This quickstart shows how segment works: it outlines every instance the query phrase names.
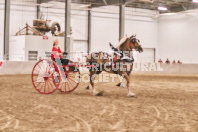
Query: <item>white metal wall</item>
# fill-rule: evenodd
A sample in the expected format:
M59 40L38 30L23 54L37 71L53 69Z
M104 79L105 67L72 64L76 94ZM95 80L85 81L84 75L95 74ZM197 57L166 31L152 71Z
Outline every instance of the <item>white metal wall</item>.
M126 8L125 14L125 33L129 36L134 35L132 34L137 34L137 36L136 36L140 41L143 48L156 48L158 43L158 21L157 19L153 19L151 18L153 14L156 14L156 11L144 10L142 9Z
M12 60L15 61L25 61L25 57L24 59L25 53L25 36L12 36L10 37L9 50L9 58L10 56L9 60L12 61Z
M107 6L105 7L94 8L92 11L92 18L91 51L108 51L110 50L109 46L109 42L117 46L119 39L119 6ZM156 20L151 19L151 15L155 13L155 12L147 10L127 8L126 6L125 27L125 33L129 36L133 34L137 34L137 38L140 39L141 43L144 48L156 48L157 43L158 39L158 24ZM87 35L88 33L87 28L88 24L87 11L79 10L72 10L71 14L71 25L73 34L71 35L74 39L74 51L87 51ZM25 22L32 26L33 21L31 20L36 19L36 6L30 6L26 7L24 6L20 6L20 2L18 2L17 5L11 5L11 15L10 34L13 35L21 28L25 27ZM63 4L63 8L58 8L55 6L51 8L45 8L45 6L40 7L43 14L45 19L56 21L60 23L62 30L64 30L64 15L65 10ZM78 7L81 5L73 4L72 7ZM31 4L31 1L30 1L25 4ZM32 0L32 5L36 5L35 4Z
M29 1L11 1L11 5L10 10L11 8L10 15L10 34L11 36L15 35L18 30L24 28L26 23L31 26L33 26L33 19L37 18L36 17L36 1L31 0ZM30 6L24 6L21 4L26 4Z
M198 45L198 36L197 38L198 32L198 17L197 13L193 13L195 14L189 14L187 15L183 14L179 14L167 16L162 16L159 20L159 34L158 53L158 58L160 58L163 60L169 58L171 61L180 59L183 63L198 63L198 51L197 53Z
M148 49L145 52L137 56L137 58L140 62L140 60L144 62L154 62L155 54L154 52L157 47L158 41L158 20L154 19L151 18L152 15L157 13L156 12L147 10L135 9L126 7L125 12L125 35L126 33L128 37L134 34L137 34L137 38L141 41L143 48ZM92 15L92 37L91 46L92 46L91 50L94 51L108 51L110 50L109 43L110 42L115 45L119 44L118 43L119 37L119 7L111 6L107 7L102 7L94 9L93 8ZM100 10L100 13L96 11ZM151 52L149 49L152 49Z
M83 46L85 48L76 48L79 49L81 51L87 51L87 38L88 38L87 34L88 20L87 11L81 10L71 10L71 22L72 32L72 36L74 40L74 47L81 47ZM58 9L56 8L46 8L42 7L41 10L42 14L44 15L44 19L46 19L58 22L61 26L61 30L64 31L65 31L65 14L64 5L63 7ZM72 4L72 8L74 6L79 6L81 5ZM54 7L56 7L55 5ZM49 35L51 35L50 33Z
M125 32L127 35L128 37L134 34L138 35L136 36L140 41L140 43L144 49L144 52L142 53L137 53L136 57L136 62L154 62L156 57L155 50L157 49L158 39L158 20L156 19L152 19L152 16L156 14L157 14L157 12L148 10L140 9L128 8L128 6L125 10Z
M4 49L3 42L4 28L4 3L5 1L4 0L0 0L0 60L4 59L3 58L3 47Z
M119 40L119 17L118 10L119 12L119 7L111 6L107 7L102 7L93 9L92 14L92 20L91 41L91 51L108 51L110 50L109 43L110 42L115 45L118 44ZM117 12L117 13L115 12L116 10Z
M135 62L145 62L149 63L147 62L151 63L155 62L155 49L153 48L144 48L144 52L140 53L136 52L135 56L134 54L135 58Z
M74 40L73 44L74 50L74 51L78 51L87 52L88 38L88 11L72 10L71 20L72 34L73 32L72 36Z
M119 7L117 6L104 6L106 7L93 8L92 11L92 28L91 33L92 31L91 38L91 51L108 51L110 50L109 46L109 42L110 42L116 45L118 43L119 35ZM156 20L152 20L150 16L155 13L157 13L152 11L146 10L126 8L126 26L125 30L126 34L130 35L134 34L138 34L138 36L137 36L141 41L143 45L143 47L150 48L156 48L156 46L158 38L158 24ZM74 47L85 47L83 48L77 48L75 49L80 49L82 51L86 51L87 47L87 11L79 10L72 10L71 22L72 32L73 32L72 36L74 39ZM61 24L62 29L64 29L64 9L60 9L46 8L42 7L41 10L45 17L45 19L55 20ZM80 6L74 4L74 6Z
M50 38L49 36L47 40L44 40L42 36L26 36L25 39L25 56L26 54L25 60L28 60L28 51L38 51L38 57L41 57L42 58L46 56L45 53L46 52L51 52L52 50L53 44L53 40L56 38L58 37L51 37ZM64 47L64 38L62 37L59 37L58 36L59 41L60 44L59 45L61 50L63 51Z
M29 1L27 0L26 2L24 1L11 1L10 12L10 42L12 45L13 41L11 37L15 35L18 30L23 28L27 22L31 27L33 25L33 21L32 20L36 18L36 7L35 5L36 1L30 0ZM3 55L3 42L4 24L4 0L0 0L0 30L0 59L2 59ZM25 4L30 5L28 6L21 6L22 2ZM16 4L17 2L17 6ZM20 44L19 45L20 47Z
M119 6L106 6L105 7L93 8L92 13L91 47L91 51L110 51L109 42L117 46L119 39ZM156 48L158 37L158 23L150 17L154 12L148 10L134 9L126 7L125 33L129 36L133 34L137 34L137 38L140 39L141 43L144 48ZM79 10L72 10L71 14L71 18L72 36L74 40L74 51L87 51L87 38L88 30L87 32L88 22L88 15L87 11ZM11 30L10 34L14 36L18 29L24 27L26 22L31 26L33 22L31 21L36 18L36 7L30 7L32 8L20 6L20 2L18 6L15 5L11 7L11 26L10 30ZM64 15L65 10L62 8L57 9L56 7L52 8L45 8L45 6L41 6L41 11L45 19L52 20L60 23L62 30L64 30ZM75 5L75 4L71 7L78 7L81 5Z
M168 16L163 16L158 19L152 19L152 16L158 12L140 9L135 9L126 7L125 18L125 33L129 36L133 34L137 34L137 38L141 41L142 47L147 48L156 49L156 57L157 61L160 57L163 61L168 57L171 61L180 59L183 63L198 63L198 52L197 54L198 44L197 46L198 38L197 36L198 32L198 15L193 13L189 15L180 14ZM105 7L94 8L92 12L92 28L91 51L97 51L99 50L104 51L108 51L110 50L108 42L110 42L115 45L118 43L119 33L119 6L107 6ZM24 27L26 22L31 26L33 22L31 21L36 18L36 8L35 3L36 1L31 0L26 3L31 6L21 6L20 3L22 1L17 1L17 6L12 3L11 8L10 21L11 19L10 28L10 36L14 35L19 29ZM74 51L87 51L87 11L79 10L72 10L71 22L71 26L73 31L72 37L74 38ZM63 30L64 30L64 8L57 9L53 8L46 8L42 7L41 10L45 16L45 19L49 19L54 20L60 23ZM0 18L0 58L3 54L3 38L4 20ZM1 18L4 18L4 0L0 0L0 14Z

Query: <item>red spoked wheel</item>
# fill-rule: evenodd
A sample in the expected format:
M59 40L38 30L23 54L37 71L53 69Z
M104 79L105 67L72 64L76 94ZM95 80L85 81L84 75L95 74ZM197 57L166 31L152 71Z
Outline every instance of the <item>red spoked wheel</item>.
M43 59L45 60L39 60L41 61L37 62L33 68L32 73L32 82L34 87L39 93L44 94L50 94L56 91L60 82L60 76L59 72L56 72L54 67L57 65L51 60Z
M78 86L80 82L80 75L79 68L76 67L76 68L73 66L69 66L64 68L66 69L64 73L62 73L60 83L58 87L58 89L62 92L68 93L74 91Z

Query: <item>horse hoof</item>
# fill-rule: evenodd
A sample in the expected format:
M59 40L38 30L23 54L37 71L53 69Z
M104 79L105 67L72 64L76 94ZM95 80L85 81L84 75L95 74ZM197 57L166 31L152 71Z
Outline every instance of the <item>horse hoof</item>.
M94 95L97 96L103 96L103 92L101 92L103 91L99 92L96 94Z
M128 93L128 95L126 96L131 97L135 97L135 94L133 93Z
M116 86L120 87L121 85L121 83L118 83Z
M86 90L89 90L89 86L88 87L87 85Z
M127 86L123 83L119 83L115 86L122 87L123 87L123 88Z

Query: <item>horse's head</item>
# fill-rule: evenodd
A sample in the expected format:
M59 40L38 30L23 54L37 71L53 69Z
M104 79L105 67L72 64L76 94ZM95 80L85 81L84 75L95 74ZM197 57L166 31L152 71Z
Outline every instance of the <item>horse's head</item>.
M143 52L143 49L141 45L140 46L140 42L136 37L136 35L132 35L129 39L129 43L130 41L129 46L129 47L131 50L134 49L137 51L141 52L139 53Z

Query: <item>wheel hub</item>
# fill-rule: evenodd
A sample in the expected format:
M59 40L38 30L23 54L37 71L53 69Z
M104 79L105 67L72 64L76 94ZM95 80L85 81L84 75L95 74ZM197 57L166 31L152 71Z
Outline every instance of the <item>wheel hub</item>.
M50 78L49 73L45 73L43 76L43 77L45 81L48 80L49 76Z

